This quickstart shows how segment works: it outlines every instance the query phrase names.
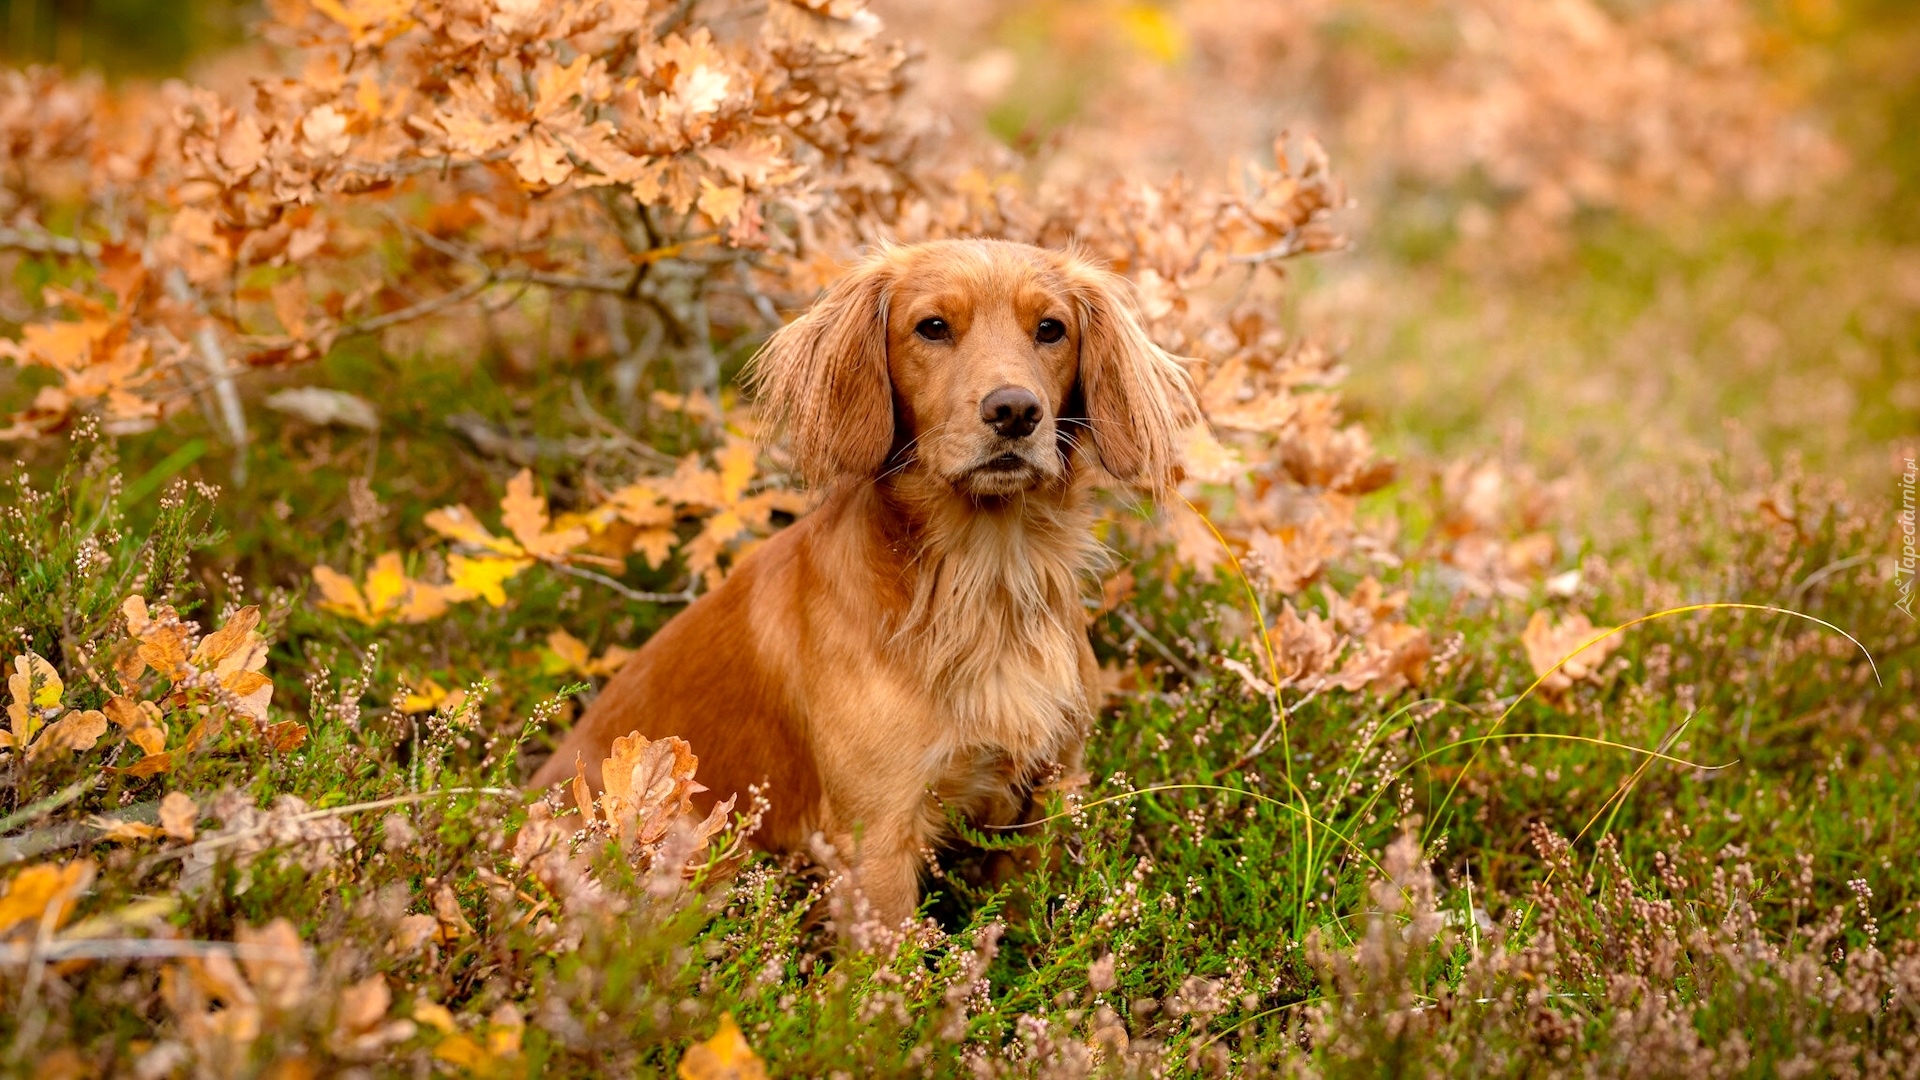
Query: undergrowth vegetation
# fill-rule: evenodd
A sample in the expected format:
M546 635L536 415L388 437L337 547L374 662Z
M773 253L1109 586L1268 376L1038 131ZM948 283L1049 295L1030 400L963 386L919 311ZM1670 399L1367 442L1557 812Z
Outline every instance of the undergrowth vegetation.
M166 85L21 69L0 85L0 356L14 462L0 485L0 988L0 1063L39 1076L585 1075L1911 1075L1920 1056L1920 830L1913 819L1920 626L1900 603L1920 409L1911 149L1898 131L1920 28L1896 7L1717 3L1433 5L1408 21L1367 0L1277 4L555 3L280 1L254 44ZM698 746L616 746L650 783L594 799L518 786L628 652L810 503L731 380L759 340L869 242L976 233L1084 247L1134 279L1156 338L1191 361L1210 425L1189 434L1184 505L1114 499L1101 527L1114 564L1088 591L1088 626L1109 692L1081 790L1051 799L1043 822L929 852L921 919L882 926L832 859L755 853L758 792L697 812ZM1873 95L1840 72L1885 76Z

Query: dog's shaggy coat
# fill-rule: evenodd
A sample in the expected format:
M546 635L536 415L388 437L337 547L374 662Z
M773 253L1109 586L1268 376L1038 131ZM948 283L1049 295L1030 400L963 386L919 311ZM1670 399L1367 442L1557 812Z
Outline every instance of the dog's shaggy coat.
M875 915L893 924L916 909L924 852L944 838L949 806L983 825L1015 822L1039 782L1075 773L1099 697L1081 597L1098 557L1089 495L1098 470L1145 491L1165 491L1178 480L1175 433L1195 416L1186 370L1148 339L1126 282L1074 255L1005 242L966 240L887 248L840 281L805 315L776 334L756 359L750 380L769 416L784 428L795 467L826 495L818 508L744 558L725 582L667 623L609 683L532 781L542 787L571 775L580 757L595 788L612 740L631 731L688 739L711 799L759 785L772 805L757 841L776 850L802 849L817 830L851 861Z

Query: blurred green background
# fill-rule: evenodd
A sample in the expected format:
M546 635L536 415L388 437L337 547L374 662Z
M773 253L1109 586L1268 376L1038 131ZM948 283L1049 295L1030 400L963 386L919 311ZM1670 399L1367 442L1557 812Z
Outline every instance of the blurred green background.
M111 77L177 75L197 54L241 41L249 24L258 14L258 5L227 0L0 0L0 30L4 30L4 57L9 64L56 63L67 68L96 68Z

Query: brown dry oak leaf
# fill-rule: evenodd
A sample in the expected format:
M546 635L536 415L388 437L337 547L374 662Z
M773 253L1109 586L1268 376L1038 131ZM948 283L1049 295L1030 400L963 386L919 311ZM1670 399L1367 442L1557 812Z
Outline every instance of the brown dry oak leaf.
M1585 614L1575 611L1556 621L1548 610L1536 610L1521 635L1521 642L1536 676L1541 676L1540 690L1550 701L1557 698L1579 681L1600 681L1600 668L1606 659L1621 643L1619 631L1604 634L1597 631Z
M0 730L0 760L19 750L28 761L46 757L57 757L92 748L108 727L107 717L98 710L69 712L62 718L64 683L50 663L35 653L29 652L15 658L8 682L11 699L7 709L9 730Z

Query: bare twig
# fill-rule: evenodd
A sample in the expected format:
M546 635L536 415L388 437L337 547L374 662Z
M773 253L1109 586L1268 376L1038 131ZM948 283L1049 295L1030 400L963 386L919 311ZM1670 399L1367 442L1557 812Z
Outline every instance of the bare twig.
M244 409L235 384L235 371L220 340L218 328L213 320L207 318L194 332L193 341L209 379L209 385L217 412L218 425L224 428L227 440L234 449L233 475L236 486L245 484L247 469L246 445L250 440ZM174 299L204 312L207 306L177 266L166 273L165 288Z
M1130 612L1122 608L1116 608L1113 613L1125 623L1135 636L1146 643L1156 652L1196 685L1211 681L1207 676L1190 665L1153 634Z
M35 962L50 963L73 960L204 958L223 955L236 959L299 960L303 952L269 945L195 940L120 938L51 940L36 952L35 943L17 942L0 945L0 964L17 966Z
M288 824L296 824L421 802L440 797L462 794L478 794L518 798L523 792L513 788L471 787L445 788L328 808L275 820L271 819L249 828L212 836L162 853L159 858L182 858L229 846L266 833L275 828Z
M1299 229L1295 228L1289 231L1280 243L1257 252L1229 255L1227 261L1234 264L1256 264L1277 261L1300 254L1304 249L1304 239Z
M693 584L689 584L688 588L679 592L664 593L635 590L607 575L562 563L551 563L551 567L557 571L602 585L635 602L660 603L690 603L698 597Z
M341 337L374 332L438 312L470 298L497 283L495 275L487 274L451 291L400 309L342 325L339 331Z
M1275 688L1269 699L1272 712L1272 719L1268 726L1248 749L1230 764L1214 772L1216 778L1241 769L1270 748L1273 739L1285 719L1291 716L1293 712L1313 700L1321 690L1317 686L1305 694L1291 707L1286 706L1280 701L1279 688Z
M250 434L243 406L235 385L234 370L219 339L218 331L210 320L199 327L193 337L212 382L213 392L230 444L234 447L233 476L236 487L244 485L247 477L247 455L244 449L250 440Z
M571 393L574 406L590 426L602 432L606 437L632 452L657 464L670 467L679 464L677 459L630 435L623 429L595 409L588 400L581 384L577 379L571 383Z
M30 229L0 228L0 249L21 251L36 254L97 259L101 253L100 245L95 242L53 234L37 228Z

